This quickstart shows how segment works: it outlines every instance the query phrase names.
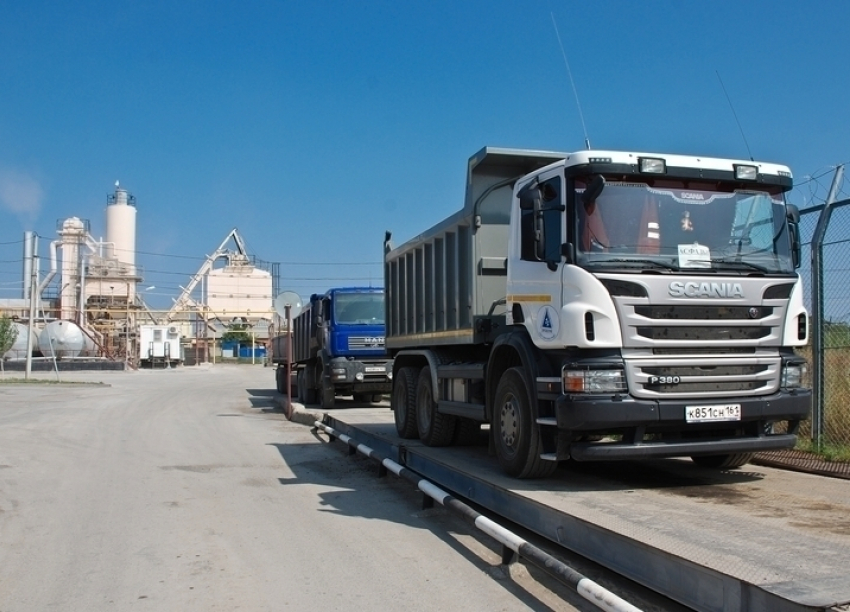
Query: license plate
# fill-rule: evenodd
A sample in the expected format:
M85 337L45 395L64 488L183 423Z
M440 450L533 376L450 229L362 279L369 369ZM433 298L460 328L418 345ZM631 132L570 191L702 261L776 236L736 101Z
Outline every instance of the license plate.
M729 405L685 406L685 418L687 422L741 421L741 408L740 404L731 404Z
M385 372L385 367L370 367L368 366L364 368L366 373Z

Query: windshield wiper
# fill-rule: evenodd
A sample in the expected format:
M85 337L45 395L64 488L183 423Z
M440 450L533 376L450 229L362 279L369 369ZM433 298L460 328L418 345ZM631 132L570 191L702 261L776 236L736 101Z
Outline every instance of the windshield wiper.
M709 260L713 264L718 264L736 266L740 268L745 268L758 271L764 273L769 273L772 271L767 267L738 259L720 258L713 258Z
M602 264L615 263L620 264L624 263L629 264L634 264L638 266L643 267L648 265L657 268L675 271L679 271L678 267L670 263L649 259L634 259L618 258L616 259L609 259L597 261L594 261L593 264Z

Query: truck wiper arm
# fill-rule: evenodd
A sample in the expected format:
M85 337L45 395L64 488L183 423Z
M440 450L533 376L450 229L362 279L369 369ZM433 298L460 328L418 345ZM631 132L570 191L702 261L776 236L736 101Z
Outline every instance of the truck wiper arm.
M670 263L651 259L634 259L619 258L615 259L610 259L594 262L595 264L620 263L634 264L641 267L649 265L655 268L659 268L674 271L679 271L678 267Z
M769 273L770 269L764 266L756 264L736 258L711 258L709 261L713 264L717 264L735 266L754 270L765 273Z

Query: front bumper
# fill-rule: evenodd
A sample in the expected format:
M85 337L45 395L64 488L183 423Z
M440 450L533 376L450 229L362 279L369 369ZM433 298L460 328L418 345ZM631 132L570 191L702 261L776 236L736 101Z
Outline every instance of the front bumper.
M346 389L353 393L390 393L392 386L392 360L359 360L335 359L330 362L326 373L335 387L339 389Z
M564 395L555 400L555 416L558 430L571 432L575 437L597 433L623 431L622 442L571 442L569 455L576 460L609 460L756 452L794 447L796 439L794 432L799 421L809 417L811 406L811 389L797 389L792 392L784 391L768 396L736 399L730 403L741 404L741 420L706 423L688 423L685 419L685 406L723 404L724 400L708 400L664 401L638 400L628 397ZM789 433L775 434L766 432L767 424L778 421L789 421ZM661 434L646 441L643 436L653 433Z

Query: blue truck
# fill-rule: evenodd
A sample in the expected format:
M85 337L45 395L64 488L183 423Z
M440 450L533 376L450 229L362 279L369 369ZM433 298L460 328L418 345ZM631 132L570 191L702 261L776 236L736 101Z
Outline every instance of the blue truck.
M319 404L326 409L334 408L336 396L353 396L356 402L377 402L392 391L392 362L385 350L385 302L383 288L343 287L330 289L325 293L312 295L309 302L292 322L292 358L291 369L294 374L298 398L305 404ZM278 359L278 369L286 366L286 359Z

